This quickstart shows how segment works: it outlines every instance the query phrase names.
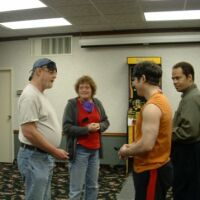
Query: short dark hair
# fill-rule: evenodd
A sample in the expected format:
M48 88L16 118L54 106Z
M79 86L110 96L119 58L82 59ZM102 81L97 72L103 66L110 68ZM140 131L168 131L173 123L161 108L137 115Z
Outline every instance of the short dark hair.
M195 77L194 76L194 70L193 66L189 63L184 61L181 62L177 63L173 66L173 69L181 68L183 72L183 73L187 78L191 73L192 77L193 82Z
M153 62L148 61L144 61L135 65L133 70L133 74L132 81L134 78L135 77L139 79L140 79L144 74L146 78L146 82L152 85L156 85L156 86L160 84L160 80L162 76L162 70L160 66Z
M84 84L85 83L89 84L92 90L92 98L96 93L97 87L94 81L90 76L85 75L83 76L82 76L76 81L75 86L75 90L78 95L78 92L80 84Z

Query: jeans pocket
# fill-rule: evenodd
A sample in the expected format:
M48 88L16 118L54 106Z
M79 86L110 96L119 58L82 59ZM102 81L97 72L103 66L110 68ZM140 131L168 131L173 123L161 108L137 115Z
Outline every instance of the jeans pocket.
M23 177L23 179L25 175L30 166L29 167L29 162L31 155L32 157L33 151L27 150L29 149L20 148L19 152L18 153L17 160L18 168L20 172Z

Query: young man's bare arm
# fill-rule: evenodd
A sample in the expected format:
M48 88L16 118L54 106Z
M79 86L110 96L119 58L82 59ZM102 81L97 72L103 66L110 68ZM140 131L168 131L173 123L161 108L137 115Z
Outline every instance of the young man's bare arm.
M142 135L141 139L136 142L137 143L127 144L123 145L120 150L119 153L120 156L125 157L132 156L144 153L152 150L155 144L156 139L159 131L160 121L162 114L161 110L155 105L153 104L150 104L146 105L142 113L143 120L142 123Z

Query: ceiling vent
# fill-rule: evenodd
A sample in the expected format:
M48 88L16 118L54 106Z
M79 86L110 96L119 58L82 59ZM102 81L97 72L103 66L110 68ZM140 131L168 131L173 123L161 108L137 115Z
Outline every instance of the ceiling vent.
M63 37L48 37L36 38L32 38L30 39L31 49L31 54L32 56L36 56L55 55L67 54L71 54L71 43L72 37L70 36L65 36Z

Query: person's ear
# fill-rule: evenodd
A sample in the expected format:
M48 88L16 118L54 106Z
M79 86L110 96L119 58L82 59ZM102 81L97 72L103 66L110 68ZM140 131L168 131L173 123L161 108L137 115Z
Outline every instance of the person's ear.
M38 68L35 70L35 74L38 76L41 74L42 70L42 68Z
M144 75L143 74L140 80L141 81L144 83L145 81L146 83L146 76Z
M187 78L188 79L191 81L193 81L192 75L190 73Z

